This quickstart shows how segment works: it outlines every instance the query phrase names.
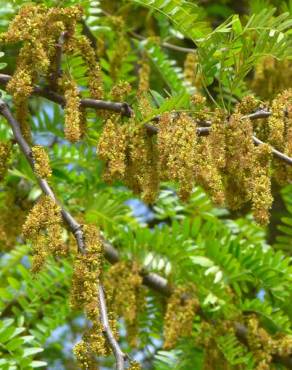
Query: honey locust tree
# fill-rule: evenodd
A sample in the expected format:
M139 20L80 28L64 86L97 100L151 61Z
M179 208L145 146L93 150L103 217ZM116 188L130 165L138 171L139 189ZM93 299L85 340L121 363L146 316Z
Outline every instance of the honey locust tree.
M292 1L241 1L129 0L103 1L49 0L29 2L17 0L9 2L1 0L0 15L1 74L0 131L0 370L43 368L53 369L178 369L185 370L256 369L292 369L292 269L291 265L292 231L292 138L291 39Z

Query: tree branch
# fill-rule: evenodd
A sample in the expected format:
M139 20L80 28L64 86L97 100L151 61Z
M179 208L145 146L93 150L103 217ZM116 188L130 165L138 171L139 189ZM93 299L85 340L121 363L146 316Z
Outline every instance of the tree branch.
M122 114L124 116L130 117L134 113L128 103L124 102L116 102L86 98L80 101L82 107L87 108L91 108L99 110L107 110ZM33 91L33 94L39 96L43 97L60 105L64 107L66 102L64 97L55 92L48 88L43 88L36 86ZM10 81L11 77L10 75L0 74L0 84L5 85Z
M260 110L256 112L242 117L242 119L249 119L254 120L271 116L272 112L265 110ZM272 152L274 156L286 162L287 164L292 165L292 158L274 148L274 147L270 146ZM208 123L208 127L197 127L196 129L198 137L199 136L206 136L211 132L212 128ZM159 129L157 126L153 126L149 122L144 124L145 128L146 126L147 131L150 135L154 135L158 133ZM254 135L253 134L252 138L255 145L260 145L265 144L264 142L259 139ZM155 116L151 121L159 121L159 116Z
M19 124L12 114L6 103L0 98L0 114L6 119L12 130L14 135L14 139L15 139L33 171L41 189L45 195L49 196L54 202L60 206L62 215L70 230L75 237L77 244L79 253L86 254L86 247L82 227L69 212L65 210L60 202L56 197L52 189L46 180L41 178L34 173L34 162L32 156L30 147L22 135ZM100 319L104 332L106 338L110 347L112 350L116 360L116 370L124 370L125 354L123 353L114 337L108 322L106 304L103 289L99 283L98 286L98 293L100 313ZM113 254L113 251L108 247L110 253Z
M83 98L85 99L81 99L81 106L87 108L100 109L112 111L120 114L127 117L131 117L133 115L133 111L129 104L125 102L116 102L92 99L88 98ZM36 86L34 89L33 94L43 97L49 100L61 105L63 108L65 105L65 98L57 93L47 88L43 88ZM243 120L248 118L252 120L269 117L272 113L272 112L265 110L259 110L259 111L242 117ZM278 158L286 162L287 164L292 165L292 158L272 147L271 146L272 153ZM197 134L200 136L205 136L209 134L211 130L210 122L206 122L206 127L197 127ZM152 125L149 122L144 124L149 134L157 134L159 129L159 128ZM5 85L8 83L12 76L4 74L0 74L0 84ZM255 145L265 144L255 136L252 136ZM159 116L155 116L151 121L159 121Z

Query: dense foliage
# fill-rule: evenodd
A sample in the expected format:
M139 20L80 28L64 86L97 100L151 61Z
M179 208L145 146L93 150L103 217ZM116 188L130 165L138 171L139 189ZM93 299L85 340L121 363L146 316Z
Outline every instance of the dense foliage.
M292 368L292 272L291 259L292 235L292 37L292 2L278 0L202 1L170 0L104 0L78 2L74 0L0 1L1 87L0 118L0 370L43 368L54 369L176 369L187 370L254 369L259 370Z

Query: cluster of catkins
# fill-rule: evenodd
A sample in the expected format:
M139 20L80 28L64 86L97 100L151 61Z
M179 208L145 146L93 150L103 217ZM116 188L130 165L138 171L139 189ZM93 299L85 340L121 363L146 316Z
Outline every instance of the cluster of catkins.
M27 212L31 207L31 202L27 198L27 193L21 188L21 184L9 184L9 188L5 189L4 195L1 201L0 233L0 241L1 249L8 250L13 249L18 238L21 233L23 224L25 220Z
M291 119L292 93L288 90L276 97L271 106L272 114L268 119L252 120L245 116L258 108L258 102L252 97L245 97L228 119L220 109L210 113L204 104L204 99L198 96L194 98L194 106L201 109L195 117L185 113L163 113L153 127L158 133L153 136L153 130L132 118L126 123L121 123L117 116L110 117L106 122L98 146L98 154L105 162L104 177L106 181L123 180L135 193L140 194L145 202L150 203L155 200L161 181L173 181L179 183L179 196L185 201L190 195L194 185L201 185L211 196L216 205L226 205L231 209L236 210L250 204L255 218L260 224L267 224L269 217L269 210L272 204L271 185L272 167L274 177L279 181L287 183L292 179L291 169L284 162L272 157L271 145L289 156L292 156L292 123ZM196 125L203 119L211 119L212 123L208 135L202 136ZM253 142L253 131L261 139L268 143L257 147Z
M292 335L271 335L264 329L260 325L258 318L254 314L246 316L243 320L247 328L245 339L241 340L237 337L234 321L230 320L224 320L219 322L215 325L204 320L201 324L200 333L201 335L197 337L196 342L199 346L205 347L204 365L203 370L214 370L214 362L219 370L231 369L246 370L246 364L242 362L235 366L230 364L225 356L223 343L229 343L227 342L237 343L237 353L239 357L247 355L253 364L254 370L267 370L276 369L272 362L277 358L283 357L289 358L292 348Z
M142 310L143 304L144 296L141 292L142 279L138 272L138 265L124 262L120 262L110 267L107 273L101 278L100 274L102 257L102 245L96 229L91 226L86 226L84 229L87 248L87 253L83 255L78 255L75 260L73 278L73 285L71 295L71 303L74 308L84 308L88 317L91 321L92 325L83 336L82 340L76 344L73 350L81 368L85 370L92 370L97 368L96 356L107 356L112 353L103 334L103 329L99 321L99 314L97 296L97 281L102 281L106 292L107 300L108 316L111 329L116 339L118 339L117 322L117 317L123 317L126 322L129 341L132 345L136 345L138 325L137 320L138 310ZM128 370L137 370L141 369L140 365L135 361L131 361Z
M31 240L33 247L32 272L39 272L45 264L46 260L49 255L64 255L68 252L64 242L62 225L61 210L54 200L47 196L42 196L31 210L27 217L22 229L24 238Z
M4 141L0 141L0 180L1 182L4 178L6 174L8 168L10 156L11 154L11 143L9 142Z
M100 70L95 51L86 37L78 33L76 27L77 22L81 20L83 9L79 6L49 8L31 3L22 7L19 13L10 24L7 32L0 35L0 42L5 43L15 43L20 41L22 45L18 58L15 72L7 86L7 90L13 97L17 120L20 122L22 133L26 139L30 142L31 136L28 120L28 99L34 90L34 85L39 81L45 80L52 89L63 94L65 98L65 135L67 139L73 142L81 138L85 130L85 115L80 105L80 93L75 81L67 73L60 77L60 47L63 54L80 54L88 67L89 92L92 98L99 99L103 97L103 89Z
M248 346L253 355L257 365L255 369L258 370L268 370L271 368L271 364L273 357L289 357L291 353L292 349L292 335L283 335L274 337L270 335L267 331L260 326L258 319L255 315L251 315L246 319L247 323L248 333L247 338Z

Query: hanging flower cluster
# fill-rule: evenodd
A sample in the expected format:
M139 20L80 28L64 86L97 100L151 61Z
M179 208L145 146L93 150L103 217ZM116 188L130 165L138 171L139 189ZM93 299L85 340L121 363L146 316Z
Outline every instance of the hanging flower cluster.
M63 232L62 226L61 211L59 206L49 196L42 196L31 210L27 217L22 229L24 238L31 240L33 248L32 272L39 272L43 267L48 256L51 255L65 255L67 252L62 236Z
M268 120L268 141L277 149L291 157L292 153L291 142L292 120L291 116L292 98L292 89L287 90L276 96L272 103L272 114ZM292 173L291 166L289 167L280 161L275 159L275 176L278 182L283 185L283 184L291 182L292 177Z
M8 168L10 156L11 154L11 143L9 142L4 141L0 141L0 181L3 180L3 179L6 174Z
M246 97L237 106L233 114L228 118L223 111L216 109L213 113L205 109L205 100L197 96L193 100L194 107L201 110L192 117L185 113L162 113L153 128L158 131L157 137L133 118L124 124L120 124L118 119L108 121L100 138L98 150L101 159L105 161L104 177L106 181L122 180L136 193L140 194L144 201L150 203L154 201L161 181L176 181L179 185L179 197L185 201L190 195L194 185L201 185L210 195L215 204L225 205L231 209L236 210L251 204L255 219L262 224L266 224L269 219L269 210L272 204L271 187L272 164L274 168L273 174L278 181L289 183L291 176L291 170L288 166L271 156L271 148L267 146L256 147L253 141L253 132L258 130L260 123L251 121L245 114L256 110L259 103L252 97ZM268 120L266 131L267 141L286 154L291 156L291 143L289 139L292 134L291 121L291 91L287 91L276 97L272 104L273 114ZM209 118L213 124L209 130L209 135L204 136L196 133L198 123Z
M4 194L1 205L0 230L0 240L1 250L9 250L15 247L15 244L17 239L21 233L23 224L25 220L27 212L31 207L31 202L27 199L27 195L22 193L24 192L15 184L11 184Z
M31 140L30 128L28 122L28 99L33 92L35 84L39 81L45 79L49 85L58 92L63 92L65 99L65 137L72 142L78 141L84 133L86 117L80 106L80 93L76 83L70 76L65 75L59 79L59 70L58 49L56 45L62 48L62 54L80 54L88 66L89 88L91 96L96 99L101 99L103 95L103 87L100 69L95 51L86 37L78 34L76 27L77 22L81 20L83 9L79 6L74 6L63 8L47 8L43 5L29 4L22 7L19 13L10 24L7 32L0 35L0 41L4 43L13 43L21 41L22 45L18 58L15 72L7 86L7 90L13 97L16 113L16 117L21 126L22 133L27 141ZM58 43L63 34L63 45Z
M130 363L130 365L129 370L141 370L141 367L139 363L133 361L133 362Z
M99 157L105 161L107 169L104 174L104 179L109 182L115 179L118 179L124 175L125 171L126 144L127 129L127 125L120 125L119 120L117 116L111 116L106 122L101 136L99 142L98 151Z
M39 145L32 147L32 155L34 162L34 168L36 175L40 177L41 178L46 179L50 177L52 173L52 171L49 164L49 158L47 153L43 147Z

